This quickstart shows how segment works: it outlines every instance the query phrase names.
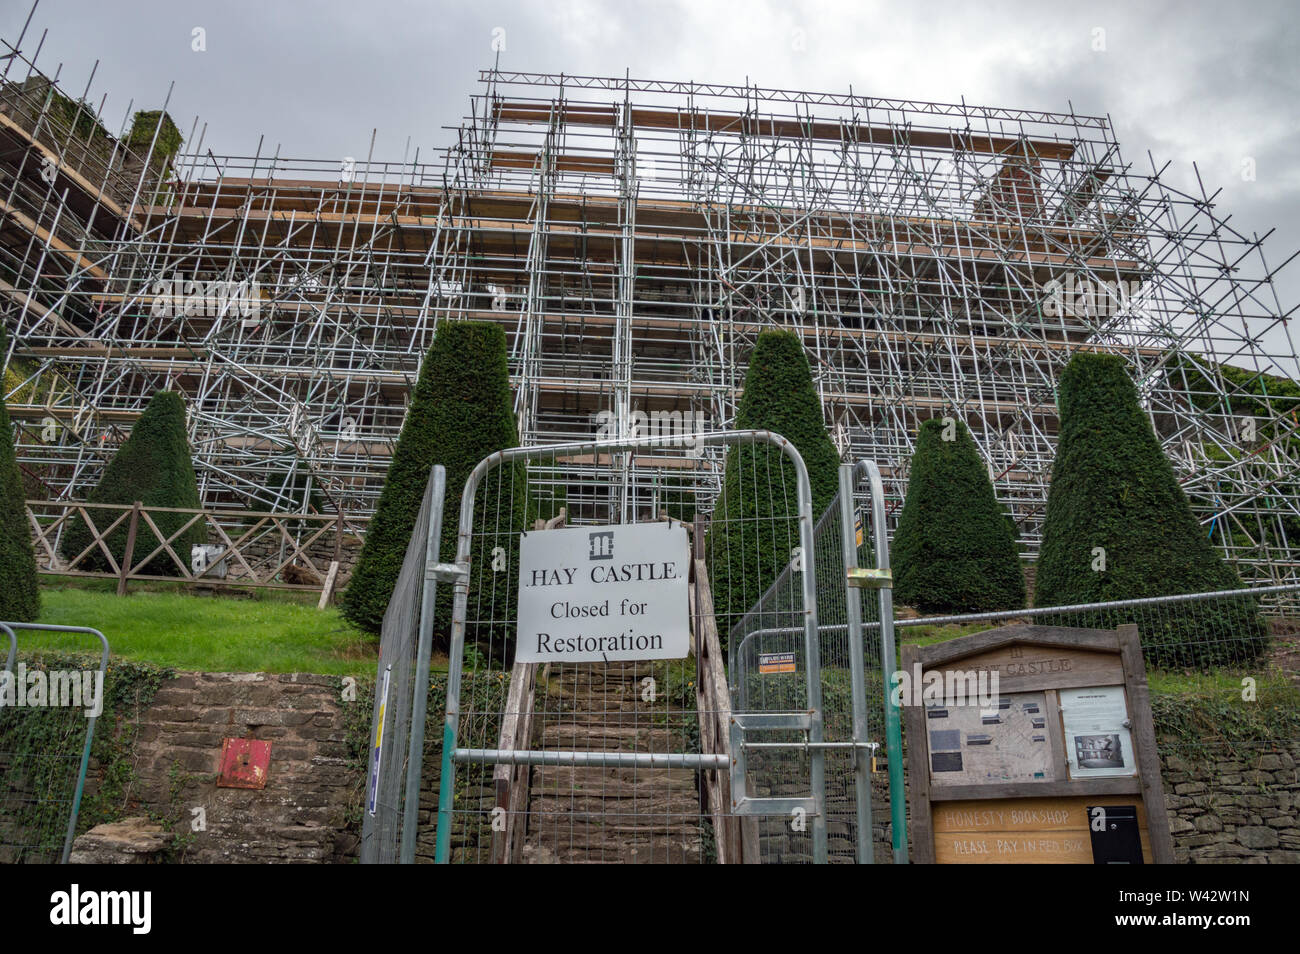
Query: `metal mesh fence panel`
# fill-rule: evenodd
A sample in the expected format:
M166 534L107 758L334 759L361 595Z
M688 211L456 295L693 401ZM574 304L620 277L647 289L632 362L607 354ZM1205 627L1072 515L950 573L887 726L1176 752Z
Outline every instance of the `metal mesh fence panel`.
M893 620L892 599L883 599L879 591L849 587L849 599L858 601L864 674L862 705L866 723L866 737L872 744L871 751L859 754L868 761L869 772L866 784L869 791L871 830L860 836L869 844L873 863L883 863L906 858L905 830L894 834L891 826L898 825L903 829L901 808L896 814L890 798L895 798L902 805L905 796L900 786L896 792L891 787L888 775L890 748L888 727L885 716L889 679L894 667L886 666L882 646L882 614L887 613ZM886 529L876 524L873 509L883 510L883 496L874 509L870 489L859 485L860 467L854 470L851 495L854 539L850 542L860 568L879 566L876 540L886 538ZM895 733L900 731L895 708ZM845 569L842 562L838 574L844 577ZM896 855L891 855L891 842Z
M731 699L710 695L715 673L726 680L723 643L752 600L774 581L800 539L798 478L779 437L770 442L742 432L704 437L729 444L726 477L708 518L695 513L690 470L701 462L689 449L654 440L615 446L587 444L517 450L483 465L471 519L462 514L461 551L470 554L463 594L463 654L459 693L449 675L449 725L456 744L444 759L444 774L454 765L454 786L444 783L440 808L440 860L469 862L611 862L702 863L738 855L738 820L726 800L726 719ZM691 652L681 659L587 662L515 662L518 559L522 531L537 532L549 521L549 527L575 528L664 522L685 527L690 541L692 612Z
M361 863L397 863L401 858L402 839L406 820L406 798L412 718L416 690L424 681L416 679L421 610L424 594L428 544L437 486L431 475L382 625L368 758L367 785L363 815L360 855Z
M793 554L773 583L730 629L732 697L736 711L763 713L800 711L809 705L804 671L805 645L802 575L810 560L815 570L824 742L851 741L851 704L845 586L838 495L820 516L814 528L814 550L810 557L800 552L794 539ZM851 750L826 750L825 757L828 858L852 861L856 834ZM755 750L748 758L751 790L760 797L792 797L808 794L812 754L792 746ZM811 821L795 816L762 816L757 820L762 863L812 862ZM801 741L798 733L786 728L747 732L745 741L756 744Z
M905 632L907 641L935 641L1014 622L1032 622L1044 625L1112 629L1125 624L1137 624L1148 672L1157 678L1161 672L1186 672L1191 679L1197 672L1206 676L1256 673L1266 665L1270 643L1269 620L1274 605L1300 593L1300 585L1289 585L1231 590L1067 606L1028 608L987 613L898 619L894 625Z
M486 751L504 746L549 756L580 751L673 754L699 752L695 659L582 663L513 664L520 534L564 510L560 526L600 526L619 522L620 508L630 523L691 516L681 508L687 499L677 487L676 468L637 463L641 491L624 498L604 479L571 475L560 499L552 489L527 492L511 464L488 471L480 487L471 537L458 745ZM696 773L687 768L583 765L569 762L520 766L468 763L457 767L449 860L464 862L697 862L711 860L712 834L701 810ZM575 471L573 456L547 454L533 457L528 466L534 472Z
M854 693L852 681L853 654L859 652L865 679L859 702L865 724L865 739L884 750L884 682L880 645L880 605L875 593L846 586L846 554L853 551L858 566L875 567L869 491L855 492L850 477L818 518L813 533L820 686L824 717L825 797L827 824L827 860L833 864L859 861L858 842L870 843L872 832L859 832L859 826L868 824L880 831L889 818L887 797L870 790L871 749L853 745ZM805 563L798 553L783 569L779 577L734 626L731 633L731 675L734 704L740 712L787 711L805 704L806 690L801 673L781 670L786 657L802 662L805 641L800 578ZM771 748L751 756L748 764L758 793L791 796L808 784L810 753L796 748ZM799 863L813 861L810 834L798 818L767 816L759 821L761 858L764 863ZM790 740L790 732L752 733L754 742ZM868 804L858 807L858 784L867 789ZM868 767L860 778L855 768L864 759ZM850 627L860 625L863 631L855 635ZM855 605L856 617L850 621L850 607ZM847 487L849 505L841 504ZM883 861L888 851L876 851Z
M0 662L6 667L0 671L0 864L66 862L72 845L98 714L96 707L102 707L109 646L103 635L91 629L0 623ZM38 649L28 648L34 641L24 630L44 630Z
M528 528L529 508L522 464L495 465L479 484L474 502L473 523L459 530L462 546L468 534L468 572L459 714L460 742L469 747L496 748L504 720L511 714L518 718L526 714L519 707L509 714L506 701L510 690L517 592L517 571L520 534ZM466 764L457 768L450 819L439 818L439 825L448 824L450 843L451 861L487 863L492 861L493 810L496 806L492 764ZM448 771L447 752L441 751L444 772ZM520 680L530 680L532 674L520 672Z

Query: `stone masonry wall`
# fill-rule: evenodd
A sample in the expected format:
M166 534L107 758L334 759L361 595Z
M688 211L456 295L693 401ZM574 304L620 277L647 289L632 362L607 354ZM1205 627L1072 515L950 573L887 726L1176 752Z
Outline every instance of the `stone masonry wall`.
M183 863L282 862L311 863L349 863L359 857L358 817L365 782L364 769L349 760L346 722L348 706L364 706L363 721L370 722L367 702L343 702L339 677L298 674L182 673L164 683L139 721L134 758L136 806L128 811L168 820L175 834L174 853ZM266 788L254 790L216 786L224 738L265 739L273 744ZM428 730L420 800L417 863L433 862L441 751L436 724ZM490 838L485 817L463 816L451 843L453 857L483 858L487 849L478 842ZM492 806L491 772L469 766L458 775L459 805ZM204 830L194 831L195 809L202 809ZM430 717L440 724L442 710L434 705Z
M1300 773L1300 741L1287 741L1239 747L1215 746L1208 757L1200 753L1170 751L1162 756L1162 776L1177 860L1183 862L1300 863Z
M1180 749L1164 738L1161 742L1162 780L1176 859L1180 863L1300 863L1300 741L1284 741L1241 747L1219 745L1196 752ZM827 765L828 829L832 862L850 862L855 820L852 786L834 778ZM785 819L761 822L760 846L764 863L798 863L810 860L807 836L791 832ZM892 828L889 812L888 781L883 769L872 777L872 838L876 863L891 862ZM766 778L757 777L756 795L807 795L807 767L791 763L784 779L769 771Z
M139 799L153 814L172 820L185 863L266 862L326 862L344 857L355 849L356 839L344 823L357 774L348 764L339 678L311 675L180 673L161 687L139 725L135 757ZM224 737L256 738L273 743L266 788L251 790L216 786ZM203 809L205 831L192 831L195 809Z
M140 720L135 752L136 796L145 812L172 821L181 860L187 863L234 862L348 862L358 854L356 813L365 770L348 760L345 706L365 703L343 703L337 676L181 673L163 685ZM1162 773L1176 853L1179 862L1300 863L1300 740L1232 747L1222 744L1193 752L1162 738ZM268 783L262 791L216 787L223 738L248 737L272 742ZM433 732L426 750L417 861L432 861L440 752ZM852 787L827 778L836 861L852 858ZM807 860L807 835L788 835L787 826L774 821L760 829L765 862ZM877 862L889 862L890 827L886 777L883 771L873 776L873 837ZM783 779L772 766L755 778L756 795L806 794L806 766L797 766ZM491 805L489 774L465 772L461 805ZM485 853L460 831L452 844L455 853L481 858ZM205 831L190 830L198 808L204 810Z

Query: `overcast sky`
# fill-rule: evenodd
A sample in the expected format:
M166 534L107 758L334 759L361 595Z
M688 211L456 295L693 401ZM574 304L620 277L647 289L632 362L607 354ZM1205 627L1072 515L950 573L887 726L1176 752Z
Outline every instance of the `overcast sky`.
M419 3L393 0L224 0L220 2L41 0L23 46L30 55L44 30L50 30L37 64L79 95L96 60L100 62L90 97L97 105L106 92L105 124L116 133L128 108L157 108L174 80L170 112L186 135L196 115L208 125L206 145L218 154L251 154L265 133L263 152L306 158L364 157L377 128L375 159L401 161L409 142L431 160L467 108L480 68L492 65L494 30L504 30L504 69L677 79L862 93L877 96L1084 112L1111 116L1127 161L1146 171L1148 149L1159 165L1172 160L1174 183L1190 184L1194 160L1209 192L1222 188L1218 212L1244 233L1278 228L1264 248L1275 265L1300 247L1300 51L1294 3L1095 3L1067 8L1052 3L908 3L673 0ZM0 34L13 43L28 14L29 0L3 0ZM1300 259L1282 273L1283 308L1300 303ZM192 50L194 28L205 30L206 51ZM1243 180L1243 160L1254 160L1255 180Z

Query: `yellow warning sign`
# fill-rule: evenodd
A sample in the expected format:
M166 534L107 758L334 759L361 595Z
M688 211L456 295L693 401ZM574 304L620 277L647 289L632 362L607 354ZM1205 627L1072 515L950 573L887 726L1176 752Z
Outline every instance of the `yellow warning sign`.
M795 652L786 652L782 653L775 653L759 654L759 674L795 673L796 669Z

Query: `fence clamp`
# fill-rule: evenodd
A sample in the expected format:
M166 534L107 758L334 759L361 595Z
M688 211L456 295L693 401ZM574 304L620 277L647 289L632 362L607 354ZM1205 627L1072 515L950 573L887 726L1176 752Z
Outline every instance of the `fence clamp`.
M855 567L847 569L847 586L856 588L879 589L892 588L892 570L888 568L882 569Z
M468 564L458 563L432 563L426 565L425 580L440 583L446 583L455 584L468 578L469 572Z

